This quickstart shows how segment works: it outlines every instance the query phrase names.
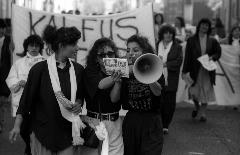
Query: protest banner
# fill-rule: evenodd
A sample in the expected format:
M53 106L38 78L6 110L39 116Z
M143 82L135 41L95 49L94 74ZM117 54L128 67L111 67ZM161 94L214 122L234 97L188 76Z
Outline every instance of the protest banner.
M22 53L23 49L22 45L25 38L26 38L31 34L37 34L41 36L44 29L48 24L55 26L58 28L64 26L66 27L73 26L77 27L81 32L82 36L78 43L80 50L77 56L77 60L80 64L85 65L86 61L86 57L89 50L92 46L95 41L100 38L105 37L112 39L116 44L119 50L119 56L123 56L126 51L126 40L131 36L135 34L139 34L144 36L148 38L153 47L155 47L154 31L153 27L153 18L152 5L148 5L142 8L126 12L109 15L86 16L80 15L57 14L41 11L33 10L22 7L13 4L12 9L12 18L13 40L15 44L15 53ZM18 58L15 56L14 61Z

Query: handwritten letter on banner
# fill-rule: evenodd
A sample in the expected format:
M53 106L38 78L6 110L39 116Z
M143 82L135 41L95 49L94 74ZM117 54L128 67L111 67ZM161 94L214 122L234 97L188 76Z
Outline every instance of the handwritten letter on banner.
M116 44L120 51L120 55L123 54L126 48L126 39L130 37L131 35L139 33L139 34L147 37L152 45L155 45L153 25L153 21L152 6L150 5L146 6L142 8L127 12L110 15L92 16L67 15L65 14L54 14L46 12L33 10L13 5L12 21L13 31L13 38L15 45L15 53L22 53L23 49L22 45L25 38L26 38L31 34L37 34L41 36L44 29L48 24L55 26L58 28L64 26L74 26L78 28L81 32L82 36L78 44L82 51L78 52L77 61L81 64L85 65L85 58L89 50L95 41L96 40L102 37L107 37L112 39ZM16 60L16 58L13 59Z

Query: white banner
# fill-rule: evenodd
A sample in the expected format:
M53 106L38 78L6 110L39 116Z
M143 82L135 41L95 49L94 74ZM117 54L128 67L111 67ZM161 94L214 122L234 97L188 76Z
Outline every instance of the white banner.
M222 51L222 55L220 59L217 63L216 78L216 84L214 88L216 97L216 102L215 102L211 104L224 105L240 105L240 48L228 45L221 45ZM185 83L181 78L181 76L180 75L179 85L177 95L177 102L186 101L188 101L188 90ZM185 43L181 46L183 46L183 53L185 53Z
M150 42L154 48L155 42L154 35L152 5L149 5L142 8L127 12L115 14L104 16L105 15L97 16L85 16L62 14L54 14L46 12L33 10L13 5L12 21L13 31L13 40L15 44L15 53L22 53L23 49L23 41L31 34L37 34L41 36L44 29L48 24L55 26L58 28L64 26L74 26L78 28L81 32L82 36L78 43L81 49L78 53L77 60L79 63L84 65L86 60L85 58L89 50L93 44L96 40L102 37L107 37L112 39L116 44L122 56L126 48L126 40L131 36L137 33L144 36L148 38Z

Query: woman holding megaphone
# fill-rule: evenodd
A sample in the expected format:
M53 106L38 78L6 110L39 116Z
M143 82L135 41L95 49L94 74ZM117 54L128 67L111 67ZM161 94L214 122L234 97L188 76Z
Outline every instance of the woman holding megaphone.
M136 35L132 35L127 41L127 56L129 65L130 75L128 79L123 79L122 84L122 89L121 98L123 109L128 110L123 123L123 131L124 153L126 155L160 155L162 151L163 141L163 136L161 119L161 115L159 114L160 104L159 102L163 84L165 79L160 78L161 74L156 80L150 83L139 80L140 79L144 79L145 75L144 72L149 73L148 71L154 69L152 62L153 58L143 57L140 61L138 58L145 54L154 54L153 49L146 38ZM138 72L135 71L135 70L142 73L134 74Z

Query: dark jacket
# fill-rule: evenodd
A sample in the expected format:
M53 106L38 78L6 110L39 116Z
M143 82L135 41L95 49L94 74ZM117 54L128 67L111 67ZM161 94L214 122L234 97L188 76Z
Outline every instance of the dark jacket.
M201 51L200 43L198 35L194 35L188 39L186 47L185 58L183 68L183 73L190 73L190 77L192 78L194 82L193 85L195 85L200 68L201 64L197 59L201 56L202 56ZM221 56L221 49L220 45L217 41L216 39L209 37L207 39L206 54L213 58L214 61L217 61ZM216 72L214 71L209 71L210 79L211 84L215 85L215 80Z
M168 76L168 86L164 89L167 91L177 91L178 88L179 78L181 63L182 65L183 55L182 48L178 43L174 42L168 54L167 59L166 66L167 64Z
M180 70L183 59L182 45L181 47L177 42L178 41L174 41L170 50L167 57L167 62L166 62L168 73L168 86L166 86L164 90L167 91L177 91L178 87L179 79ZM159 41L158 45L160 43ZM158 46L156 47L158 48ZM158 51L158 49L156 50Z
M10 91L5 81L8 75L11 68L11 53L9 48L10 42L11 41L9 36L5 36L5 37L1 51L0 69L0 96L4 96L8 97L10 95Z
M25 117L30 113L31 126L32 132L34 132L37 138L43 146L52 151L58 151L63 150L72 145L72 123L66 120L61 114L59 106L52 88L51 82L48 70L47 61L43 61L38 63L32 67L29 73L27 82L24 89L19 105L17 112L17 114L20 114ZM67 69L62 73L58 72L59 76L61 74L68 75L59 77L59 79L62 91L67 99L71 99L71 91L70 80L69 69L65 68ZM77 90L76 99L83 99L83 81L82 83L83 67L79 64L73 62L74 67L76 76L77 84Z

